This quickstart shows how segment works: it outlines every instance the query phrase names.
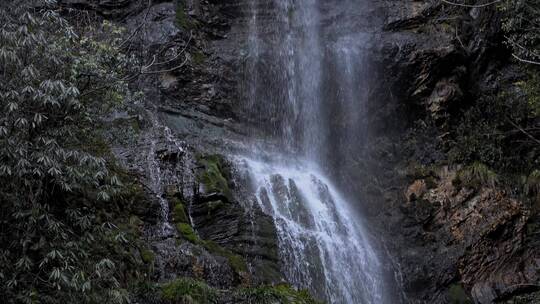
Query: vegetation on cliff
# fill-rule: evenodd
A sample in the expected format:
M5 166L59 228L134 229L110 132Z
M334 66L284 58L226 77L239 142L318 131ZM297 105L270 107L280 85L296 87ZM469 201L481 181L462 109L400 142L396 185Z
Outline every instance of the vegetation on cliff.
M179 278L170 282L161 285L161 297L171 303L186 303L209 304L219 303L218 299L225 296L232 299L232 303L280 304L319 304L321 303L312 298L306 290L297 290L288 285L283 284L272 286L263 286L251 288L240 288L232 291L215 289L200 281L189 278Z
M0 29L0 97L3 114L0 118L0 200L2 204L0 215L0 283L3 300L12 303L122 303L128 300L128 288L144 276L145 267L140 258L140 250L144 248L139 239L136 221L130 221L130 211L139 194L136 182L117 167L100 135L99 121L107 111L131 95L123 78L125 73L135 60L120 51L119 29L106 22L93 28L89 24L82 33L61 16L61 12L53 1L29 2L3 1L0 7L1 24Z

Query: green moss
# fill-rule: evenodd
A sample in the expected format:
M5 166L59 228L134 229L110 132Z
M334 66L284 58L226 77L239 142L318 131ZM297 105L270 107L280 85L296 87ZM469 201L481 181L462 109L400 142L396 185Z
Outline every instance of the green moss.
M203 241L202 244L205 248L205 249L214 254L222 256L228 259L229 264L234 271L239 274L244 273L248 271L247 265L243 258L240 255L236 254L229 250L220 246L220 245L212 241Z
M322 304L322 302L316 300L305 290L297 290L286 284L280 284L272 286L262 286L247 288L235 289L230 294L234 303L279 304ZM221 292L207 285L205 282L189 278L179 278L170 282L160 285L162 299L166 300L173 303L192 303L205 304L216 303Z
M183 0L177 0L176 11L176 19L177 25L184 29L192 29L196 27L196 21L191 18L186 12L185 3L184 5Z
M189 278L180 278L162 285L161 286L161 294L162 298L174 303L187 303L206 304L217 303L218 292L203 282Z
M242 289L237 291L237 296L239 301L243 301L248 303L269 304L279 303L280 304L318 304L323 303L316 300L305 290L297 290L286 284L281 284L273 286L261 286L259 287Z
M176 225L177 229L181 234L183 238L194 244L200 245L206 249L209 252L215 255L218 255L227 258L228 262L231 267L236 273L240 274L248 272L247 264L241 256L232 252L232 251L227 249L212 241L208 240L201 240L196 234L193 229L189 224L185 223L177 223Z
M173 211L173 219L174 223L178 224L179 223L189 223L189 219L185 210L184 204L178 199L171 200L174 204Z
M182 237L189 241L193 243L198 244L200 241L199 237L196 234L193 229L189 224L185 223L177 223L176 226L178 231L181 233Z
M453 182L455 186L463 186L475 188L478 188L482 186L487 186L494 187L498 182L498 178L497 174L485 165L478 162L474 162L473 164L462 169L457 172L456 178Z
M204 170L200 173L198 177L199 181L204 185L207 192L217 192L222 194L230 201L232 201L232 192L229 187L228 179L229 175L224 165L225 161L221 155L209 155L205 156L199 156L198 159L199 163L204 167Z
M192 56L195 64L199 65L204 63L206 60L206 56L203 52L199 51L197 51L193 53Z
M229 264L233 270L237 273L246 273L248 272L247 265L242 257L236 254L229 254L231 255L227 256Z
M448 291L448 297L450 301L450 304L472 304L472 301L470 300L462 286L459 284L454 284L452 285L451 285Z
M155 259L155 255L153 251L149 249L141 249L141 252L140 252L142 260L147 264L151 264L153 263Z

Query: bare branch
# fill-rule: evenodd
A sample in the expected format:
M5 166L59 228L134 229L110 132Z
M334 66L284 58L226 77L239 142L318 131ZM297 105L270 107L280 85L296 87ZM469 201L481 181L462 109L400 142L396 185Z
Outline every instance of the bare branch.
M189 45L191 41L193 34L192 30L190 33L190 36L183 49L176 55L173 58L166 61L162 62L155 63L157 56L157 54L154 55L153 58L152 62L148 65L143 67L142 69L143 71L146 70L155 65L161 65L173 62L175 60L181 55L185 52Z
M146 25L148 16L151 8L152 7L151 2L151 0L148 0L147 10L146 11L143 21L133 32L127 39L120 44L118 48L120 49L128 42L139 32L142 27Z
M540 144L540 140L536 139L533 135L526 131L520 126L514 122L508 117L506 117L507 121L524 134L538 144Z
M511 55L516 59L521 62L527 63L529 64L540 65L540 62L527 60L525 59L523 59L514 54Z
M183 67L186 63L188 59L187 56L184 61L180 65L169 69L153 71L141 71L141 74L153 74L160 73L171 72L179 69Z
M460 38L458 31L457 26L455 28L455 32L456 38L460 44L463 49L464 49L466 53L469 53L468 47L467 49L464 44Z
M451 5L464 7L473 8L481 8L489 6L497 3L501 1L502 0L491 1L493 2L482 4L476 5L472 5L457 3L445 0L440 0L443 2Z

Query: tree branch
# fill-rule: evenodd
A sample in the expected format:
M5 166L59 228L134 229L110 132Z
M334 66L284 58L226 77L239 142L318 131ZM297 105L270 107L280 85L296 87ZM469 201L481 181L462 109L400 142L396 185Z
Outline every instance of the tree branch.
M513 57L519 61L525 63L537 65L540 65L540 62L527 60L525 59L523 59L514 54L512 54Z
M540 144L540 140L536 139L533 135L526 131L520 126L514 122L507 116L506 117L507 121L524 134L538 144Z
M474 5L470 5L458 3L453 2L445 0L440 0L443 2L451 5L464 7L473 8L481 8L489 6L497 3L501 1L501 0L492 1L492 2L484 4Z

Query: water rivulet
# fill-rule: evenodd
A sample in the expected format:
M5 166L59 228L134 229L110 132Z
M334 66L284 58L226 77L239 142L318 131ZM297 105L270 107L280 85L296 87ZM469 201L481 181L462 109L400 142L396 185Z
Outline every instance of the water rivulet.
M275 151L270 154L278 156L261 159L261 150L254 148L252 154L240 160L251 178L259 207L273 218L277 228L282 269L287 279L298 286L309 289L319 297L331 303L387 303L388 299L383 277L382 263L353 207L357 202L347 200L325 175L328 170L340 168L330 168L347 149L359 149L366 130L363 107L368 92L365 62L362 49L366 40L365 34L358 33L355 19L363 7L358 1L286 0L260 1L252 0L247 13L244 83L248 112L256 125L265 132ZM255 142L262 142L258 137Z

